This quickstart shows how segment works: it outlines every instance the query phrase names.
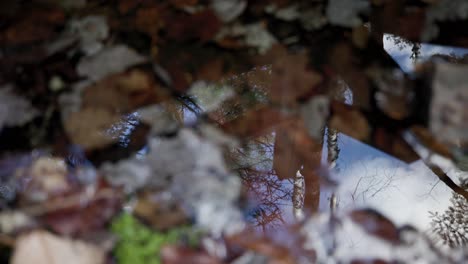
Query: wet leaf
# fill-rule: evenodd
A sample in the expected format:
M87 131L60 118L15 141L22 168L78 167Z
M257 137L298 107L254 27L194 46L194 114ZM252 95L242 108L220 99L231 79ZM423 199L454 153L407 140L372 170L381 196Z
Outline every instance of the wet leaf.
M224 22L229 22L234 20L243 13L247 6L247 2L243 0L220 0L216 1L211 1L211 6L215 12L218 17Z
M293 178L303 165L308 167L316 165L316 160L314 163L316 153L321 150L319 144L309 136L302 120L298 119L293 119L279 125L275 130L276 134L274 152L273 167L278 176L278 178L283 179Z
M196 102L200 108L204 111L209 112L215 110L220 106L221 106L223 102L235 96L233 89L229 86L225 85L217 85L208 83L201 81L197 81L199 82L194 82L188 92L189 95L193 96Z
M33 218L32 218L26 214L20 211L2 211L0 214L0 231L5 234L11 234L18 231L34 227L36 224Z
M119 122L119 116L104 108L95 108L87 107L78 112L70 114L64 125L67 133L73 143L79 145L87 150L98 149L103 148L117 142L119 137L112 136L106 133L115 123Z
M157 5L153 5L149 6L145 6L137 10L135 24L136 29L149 35L151 39L153 44L159 40L159 33L165 24L163 19L163 15L165 10L161 6Z
M30 44L47 40L57 35L57 28L63 24L65 19L65 15L61 9L55 8L36 8L38 9L33 9L21 14L15 22L10 25L4 30L0 32L0 41L5 44L11 45Z
M465 84L468 74L468 66L462 65L440 63L435 65L435 73L432 85L433 87L433 98L431 103L430 118L430 131L437 136L438 140L452 146L461 146L465 149L468 145L468 136L466 132L468 128L468 115L465 110L468 102L468 91Z
M29 122L40 113L33 107L29 101L24 98L20 96L15 94L11 86L4 86L0 88L0 131L5 127L20 126L25 124Z
M176 7L179 8L190 7L196 5L198 2L198 0L170 0L170 3Z
M117 46L108 47L104 49L100 52L90 57L86 57L82 59L79 63L77 67L77 71L81 76L85 76L89 78L94 81L97 81L108 75L121 72L132 66L144 63L147 59L133 50L123 45L115 45Z
M235 205L240 193L240 179L229 173L225 164L220 147L207 139L201 137L191 130L186 128L180 130L175 138L153 138L150 143L151 151L148 158L155 175L155 180L171 182L170 189L177 199L195 216L196 222L200 227L209 231L215 236L219 236L223 233L234 233L242 229L244 225L243 219L239 210ZM167 166L168 162L175 166ZM168 155L158 155L164 152ZM184 160L184 162L174 162Z
M221 28L221 24L218 18L212 10L207 10L188 15L180 15L172 24L169 31L167 33L168 37L179 41L198 40L202 42L206 42L212 39L219 30Z
M350 213L351 219L369 233L394 244L396 244L400 242L398 231L395 225L389 220L375 211L369 210L356 210Z
M157 85L153 75L149 72L137 69L133 69L122 73L112 75L88 87L83 91L82 100L82 105L85 107L91 107L104 108L117 113L128 113L135 110L139 107L160 101L166 100L167 92L163 88Z
M164 246L161 251L161 258L163 263L168 264L186 263L199 264L219 264L224 263L219 259L201 250L198 250L185 247L175 246Z
M229 134L232 134L243 137L248 136L252 137L253 136L260 135L270 130L276 124L282 121L287 120L282 113L277 110L270 108L263 108L259 109L253 109L245 113L241 116L234 120L223 125L222 127L225 132Z
M359 17L360 13L366 11L369 7L369 2L364 0L352 1L352 2L344 0L332 0L328 2L327 11L327 16L330 22L330 23L346 27L353 27L358 25L363 22Z
M83 236L101 229L119 212L122 201L121 192L117 189L111 189L102 184L95 187L96 189L93 194L92 186L87 189L83 189L79 193L75 193L49 200L49 208L42 208L43 213L40 218L42 223L46 225L56 232L60 234L68 236L73 235L79 235ZM40 207L36 207L38 214L41 209Z
M52 197L68 192L72 189L72 185L68 179L68 170L65 161L60 158L39 157L38 159L34 160L29 168L20 168L15 172L18 181L26 183L20 187L20 198L26 202L42 202L47 200Z
M301 53L297 54L289 54L283 57L278 58L273 64L272 71L272 83L269 89L269 97L273 102L287 104L315 93L314 89L322 80L322 76L318 73L307 68L308 62L308 57L306 53Z
M183 209L176 201L172 200L170 194L166 192L145 192L139 196L134 209L135 214L152 227L158 230L164 230L190 223L187 215Z
M330 105L329 99L325 96L314 96L307 102L301 106L301 115L305 123L308 132L311 137L317 140L321 140L323 135L322 131L325 127L326 121L329 115L329 103Z
M40 264L45 263L98 264L104 263L105 259L105 252L96 246L79 241L59 237L46 231L38 230L22 236L20 236L16 243L14 253L11 259L11 263L16 264L36 263Z
M101 42L105 40L109 35L109 29L105 17L99 16L88 16L80 19L76 19L71 21L69 27L70 32L77 35L80 42L80 50L88 55L92 55L98 52L103 48L103 44Z
M106 178L111 185L123 188L125 192L132 193L148 184L150 180L151 174L150 168L143 158L139 159L135 158L121 160L116 163L106 162L100 167L100 170Z
M370 127L367 120L360 111L350 108L350 107L338 104L333 104L332 107L333 114L329 123L330 127L348 135L355 138L359 140L367 140L370 135Z

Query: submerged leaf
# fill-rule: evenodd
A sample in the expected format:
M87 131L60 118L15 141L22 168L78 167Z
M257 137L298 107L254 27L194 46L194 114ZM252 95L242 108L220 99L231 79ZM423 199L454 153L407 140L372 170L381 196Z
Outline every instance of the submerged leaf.
M5 127L21 126L29 122L40 113L33 107L29 101L13 93L12 87L8 86L0 87L0 131Z
M11 260L11 264L24 264L35 263L40 264L59 263L82 264L103 264L105 260L105 252L96 246L86 243L56 236L46 231L39 230L19 237L16 243L15 250Z
M108 47L104 49L100 52L90 57L86 57L80 61L77 67L77 71L81 76L85 76L95 81L99 80L108 75L121 72L132 66L146 62L146 58L126 46L122 45L115 45L117 46Z

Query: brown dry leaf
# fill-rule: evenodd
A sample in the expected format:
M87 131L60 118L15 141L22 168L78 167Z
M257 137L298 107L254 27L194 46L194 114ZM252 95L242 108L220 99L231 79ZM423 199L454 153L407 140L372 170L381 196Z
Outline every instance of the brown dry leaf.
M193 6L197 4L198 2L198 0L170 0L171 5L172 5L177 8L181 8Z
M129 12L137 7L140 3L146 1L144 0L120 0L118 4L118 8L120 13L125 14L129 13Z
M110 145L118 141L118 137L112 136L107 132L115 123L119 122L120 116L104 108L91 107L87 107L78 112L70 114L65 123L65 130L73 143L81 146L86 150L99 149Z
M265 107L258 109L253 109L248 111L232 121L222 125L222 129L228 134L232 134L243 137L253 136L253 137L261 135L278 123L287 119L280 111L270 108Z
M269 97L274 103L278 103L287 104L295 102L298 99L305 99L317 93L317 86L322 83L323 77L318 73L308 68L308 52L302 52L294 54L290 54L287 49L287 48L282 45L274 45L265 55L256 57L252 60L258 65L271 65L271 76L267 76L270 72L265 72L258 77L252 76L255 83L257 77L262 79Z
M293 178L301 167L303 165L314 170L318 164L317 161L317 153L321 151L321 146L309 136L304 123L301 119L295 119L295 118L280 124L276 129L275 147L274 152L273 166L279 178L282 179Z
M363 259L365 260L358 259L354 259L349 262L351 264L394 264L399 262L392 261L388 261L380 259Z
M372 210L356 210L350 213L350 217L354 222L360 226L367 232L377 237L387 241L391 243L396 244L400 243L399 233L397 227L388 219L383 216L377 212Z
M370 35L370 30L366 27L364 25L360 25L352 29L352 40L354 45L361 49L364 49L367 45Z
M133 69L126 72L112 75L86 88L83 94L83 107L104 108L111 112L120 113L128 113L137 108L142 106L147 105L165 100L168 96L167 92L157 85L153 75L145 71L137 69Z
M58 33L57 27L59 27L64 23L65 15L61 9L49 8L38 8L30 11L19 12L20 18L14 23L8 27L2 32L0 32L0 42L4 44L12 45L29 44L35 42L46 41Z
M180 206L173 201L164 200L161 193L150 193L148 192L138 196L138 200L135 206L134 211L135 214L153 227L159 230L164 230L168 229L172 227L179 226L188 223L189 220L186 214Z
M201 264L220 264L224 263L221 260L214 256L209 255L207 252L190 248L178 246L173 246L167 245L169 246L164 246L161 250L161 258L163 263L168 264L178 264L182 263Z
M429 124L429 128L432 134L438 138L436 139L450 147L457 147L468 148L468 110L468 91L467 87L468 79L468 65L447 63L436 63L434 66L435 70L432 82L432 95L430 109Z
M165 12L163 8L157 5L151 6L144 6L137 10L135 24L136 29L147 34L151 37L153 44L157 42L159 37L158 36L159 32L164 25L164 21L162 17L162 13Z
M79 241L76 241L56 236L46 231L39 230L19 237L16 243L16 246L11 261L12 264L28 264L32 263L39 264L63 263L74 264L102 264L105 260L105 252L101 249L94 245Z
M437 141L428 129L421 126L412 126L411 130L420 142L426 147L432 151L436 152L437 153L446 157L451 157L452 155L448 147L440 142Z
M426 10L422 8L407 8L404 15L399 18L398 21L399 25L397 34L407 39L415 41L420 41L421 36L423 33L426 21ZM391 19L394 20L395 18Z
M347 43L340 43L333 47L330 53L329 61L334 71L336 71L345 82L349 86L353 93L353 105L366 109L370 109L370 87L369 80L364 72L359 69L363 68L355 62L360 60L355 56L353 49L351 45Z
M172 39L183 41L197 39L202 42L206 42L212 39L221 28L222 24L216 15L212 10L207 9L207 10L199 12L189 15L183 14L178 17L173 18L170 29L167 33L168 37Z
M63 201L61 208L47 208L50 212L45 213L41 218L42 223L50 227L53 231L63 235L85 235L100 230L118 213L121 208L122 198L122 193L117 189L111 189L101 185L94 195L87 194L85 189L80 193L61 197L48 201L49 205ZM66 200L69 204L65 203Z
M26 169L19 169L16 173L16 177L21 178L23 182L27 182L20 192L21 198L22 201L33 202L37 202L44 201L51 197L70 191L72 187L69 181L67 180L68 172L67 166L64 160L60 158L40 157L33 162L30 168Z
M265 236L259 236L254 232L244 231L237 234L226 238L228 244L231 246L239 247L243 249L255 252L270 258L270 263L283 264L291 264L296 263L291 250L275 241Z
M303 98L314 93L314 89L322 80L322 76L317 72L307 69L308 59L307 53L300 53L296 54L289 54L280 58L273 63L272 70L272 83L269 89L269 97L273 102L282 103L288 103L293 102L300 98Z
M344 105L335 102L332 106L333 115L332 116L329 123L330 127L359 140L367 140L370 135L370 127L367 120L360 111Z
M219 81L222 77L224 72L223 71L224 62L222 58L216 58L198 68L198 70L196 76L198 80L202 80L211 82L215 82Z

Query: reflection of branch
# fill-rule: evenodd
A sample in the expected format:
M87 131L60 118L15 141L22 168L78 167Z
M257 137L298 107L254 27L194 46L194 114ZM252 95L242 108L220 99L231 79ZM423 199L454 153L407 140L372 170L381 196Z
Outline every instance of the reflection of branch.
M437 175L437 177L456 193L462 196L466 199L468 200L468 192L459 186L438 166L434 164L432 164L424 160L424 163L430 168L433 173Z
M451 189L456 193L462 196L468 200L468 192L459 186L437 165L431 162L430 158L434 150L430 148L426 147L428 145L422 143L419 137L415 135L414 131L409 130L403 134L404 140L415 149L416 146L423 148L429 152L430 154L423 158L419 151L415 151L417 155L432 172L443 182ZM437 142L437 140L433 139L430 135L426 135L426 141L431 142Z
M357 183L355 188L352 194L351 195L353 201L355 201L355 195L357 191L359 185L363 177L359 177L361 178L357 181L359 182Z

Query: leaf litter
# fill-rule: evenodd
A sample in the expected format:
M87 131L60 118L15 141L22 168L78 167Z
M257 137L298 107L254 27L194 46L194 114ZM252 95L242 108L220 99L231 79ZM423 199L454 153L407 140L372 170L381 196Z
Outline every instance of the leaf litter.
M465 187L468 150L464 130L466 97L463 89L466 55L435 55L424 61L417 61L423 39L439 45L467 46L468 38L460 29L467 23L464 4L454 1L454 21L441 1L420 1L396 4L386 1L253 1L233 0L213 1L179 0L164 2L118 0L111 3L99 1L34 1L13 5L1 4L5 18L0 24L0 215L0 259L14 263L358 263L369 261L379 263L465 263L467 258L466 222L462 212L468 195ZM452 199L432 210L431 227L399 225L399 212L385 216L375 208L359 208L356 198L374 199L389 193L385 187L397 189L384 167L369 177L367 168L345 177L350 156L365 164L364 142L396 159L421 161L436 182L427 195L442 204L436 195L439 182ZM413 45L414 74L405 74L383 49L384 35L393 34L395 45ZM336 187L347 183L348 177L359 177L349 199ZM361 151L351 148L358 141ZM451 170L458 172L458 181Z

